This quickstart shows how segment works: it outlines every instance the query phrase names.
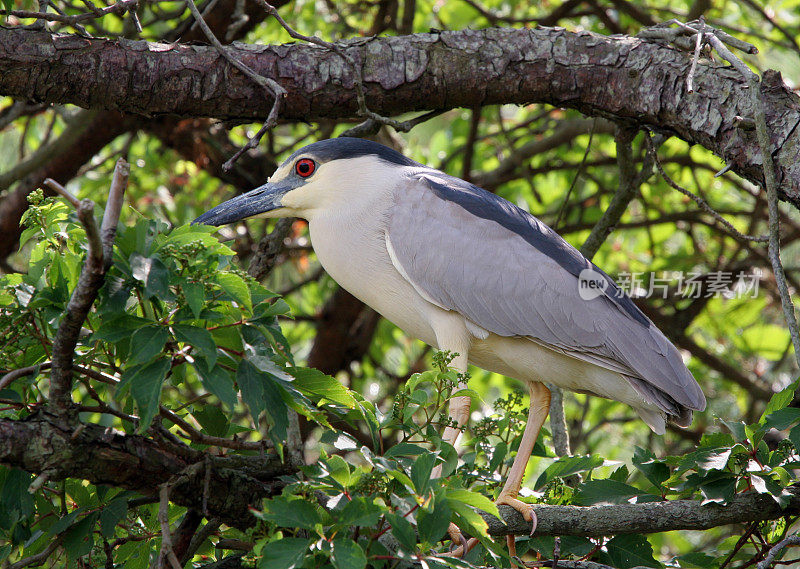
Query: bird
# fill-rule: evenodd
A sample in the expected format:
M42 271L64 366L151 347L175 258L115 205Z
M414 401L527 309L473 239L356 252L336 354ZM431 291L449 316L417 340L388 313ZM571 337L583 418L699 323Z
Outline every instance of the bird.
M532 506L518 499L527 463L550 406L548 383L564 389L620 401L632 407L655 433L664 434L667 421L688 428L694 411L705 410L705 394L683 362L680 352L610 277L538 218L512 203L473 184L413 160L392 148L365 139L342 137L318 141L298 149L282 163L264 185L217 205L192 223L220 226L249 218L297 217L307 219L311 242L322 268L342 287L410 335L435 348L456 354L450 366L465 373L469 363L528 384L531 404L519 448L495 504L511 505L535 528L536 519ZM470 398L456 396L449 401L451 422L442 437L454 446L470 411ZM507 545L515 555L512 536Z

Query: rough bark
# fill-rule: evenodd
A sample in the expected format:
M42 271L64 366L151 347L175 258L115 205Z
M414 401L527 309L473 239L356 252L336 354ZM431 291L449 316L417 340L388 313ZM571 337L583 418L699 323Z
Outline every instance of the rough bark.
M538 520L536 535L570 535L592 537L630 533L655 533L677 530L704 530L724 525L777 519L781 517L800 513L800 486L789 487L792 497L787 507L781 508L772 496L753 492L738 494L726 505L689 500L677 500L636 504L599 505L590 507L570 506L536 505L535 509ZM529 535L530 523L525 521L520 513L508 506L502 505L499 509L505 523L488 514L482 514L488 525L490 535Z
M686 93L685 80L692 60L688 54L658 43L630 37L607 37L585 32L574 33L559 29L496 29L349 40L346 49L361 69L370 109L383 114L504 103L548 103L642 127L654 128L706 147L733 165L733 170L755 183L762 184L761 156L754 132L740 128L735 116L752 117L752 102L738 73L719 64L699 63L694 77L695 93ZM214 48L120 40L89 39L21 29L0 29L0 94L46 102L71 103L89 108L118 110L150 116L166 114L244 120L266 117L272 104L261 88L229 66ZM234 44L234 55L259 73L276 79L289 92L280 109L283 120L306 120L352 117L358 111L353 86L354 71L337 54L312 45L259 46ZM779 175L784 190L781 197L800 207L800 164L795 159L800 149L800 104L775 72L767 72L762 87Z
M278 477L292 472L292 467L283 463L272 453L259 457L210 457L189 447L161 444L142 436L121 434L96 425L85 425L78 429L64 429L54 416L39 411L22 421L0 419L0 463L36 473L46 473L50 481L68 478L86 479L95 484L107 484L147 494L157 494L159 485L171 480L175 481L170 493L171 502L201 511L205 495L210 514L227 524L242 529L252 526L256 521L249 511L249 506L258 506L262 498L275 494L283 486ZM771 496L751 492L737 495L728 505L682 500L636 504L602 505L589 507L537 505L537 535L565 535L598 536L625 533L652 533L676 530L701 530L728 524L776 519L782 516L800 514L800 487L790 487L792 495L789 505L782 509ZM499 506L504 522L484 513L491 535L529 534L530 526L519 513L507 506ZM211 469L211 477L206 490L205 477L207 463Z
M212 457L187 447L157 443L152 439L136 435L126 435L97 425L85 424L76 429L65 429L57 418L45 412L38 412L21 421L0 419L0 463L35 473L45 473L50 481L68 478L85 479L95 484L105 484L147 494L157 494L159 485L177 479L170 493L170 500L177 504L202 511L205 495L209 513L231 526L244 529L254 524L255 520L249 510L251 506L259 507L261 499L279 491L283 484L277 477L294 471L290 465L282 463L273 452L260 457ZM211 469L210 481L206 486L205 477L207 464Z

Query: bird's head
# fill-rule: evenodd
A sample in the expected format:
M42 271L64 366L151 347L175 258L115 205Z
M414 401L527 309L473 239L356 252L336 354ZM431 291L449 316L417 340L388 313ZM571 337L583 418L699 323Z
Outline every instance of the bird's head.
M218 226L253 217L303 217L308 219L316 211L325 210L329 211L361 197L355 194L374 193L375 188L386 187L402 168L407 166L416 167L422 166L398 152L378 143L362 139L344 137L320 141L306 146L295 152L281 164L265 184L251 191L226 201L195 219L193 223L197 223Z

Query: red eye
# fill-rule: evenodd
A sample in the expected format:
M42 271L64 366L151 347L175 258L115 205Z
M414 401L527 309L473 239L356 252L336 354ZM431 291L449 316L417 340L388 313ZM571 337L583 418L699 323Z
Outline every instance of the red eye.
M298 175L302 177L307 177L311 175L315 170L315 163L313 160L306 158L297 161L295 168Z

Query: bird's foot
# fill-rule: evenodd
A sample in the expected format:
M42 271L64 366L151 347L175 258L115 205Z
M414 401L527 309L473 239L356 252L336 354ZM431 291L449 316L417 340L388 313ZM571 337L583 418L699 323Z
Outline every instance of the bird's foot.
M520 512L525 520L531 523L531 528L530 535L533 535L537 526L537 518L533 506L518 499L508 494L501 494L495 502L496 505L508 505ZM452 555L463 558L469 551L473 549L478 542L477 538L466 539L456 524L450 523L448 533L453 544L458 546L451 551ZM514 535L507 535L506 538L509 554L512 559L516 558L516 544Z
M519 512L527 522L531 522L531 530L529 535L533 535L537 526L537 517L533 508L530 504L523 502L512 495L502 492L495 502L497 506L502 505L506 505L510 506ZM515 535L507 535L506 538L509 554L512 559L517 558ZM513 562L511 567L518 567Z
M538 520L532 505L521 501L514 496L501 492L494 504L498 505L506 505L510 506L520 513L526 521L531 523L531 530L529 535L534 535L537 526Z
M475 538L466 539L458 527L458 526L451 522L448 529L448 533L451 540L454 545L454 549L450 552L453 556L462 558L466 556L467 553L473 549L478 542L479 541Z

